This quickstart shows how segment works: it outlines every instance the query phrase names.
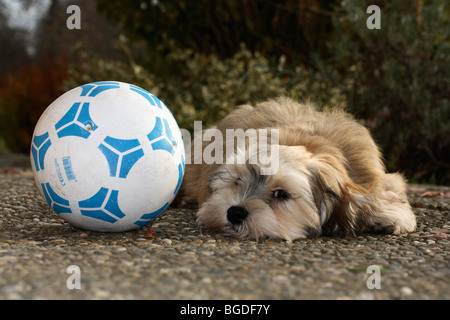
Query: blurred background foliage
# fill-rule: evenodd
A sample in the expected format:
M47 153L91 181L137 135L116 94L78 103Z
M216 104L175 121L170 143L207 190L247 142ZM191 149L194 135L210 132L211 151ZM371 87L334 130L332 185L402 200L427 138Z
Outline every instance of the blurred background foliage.
M328 106L343 106L370 129L382 149L389 170L404 172L411 181L444 184L450 184L450 3L446 0L328 0L231 0L223 1L189 0L170 1L156 0L72 0L20 0L20 9L26 12L40 7L42 12L31 29L7 21L12 7L9 0L0 0L0 151L28 152L32 131L42 111L64 91L91 81L116 80L136 84L157 95L172 111L181 128L192 129L194 120L204 120L204 126L212 125L241 103L253 103L281 95L287 95L299 100L311 99L321 108ZM381 8L381 30L368 30L366 8L373 3ZM68 4L77 4L81 10L81 30L67 30Z

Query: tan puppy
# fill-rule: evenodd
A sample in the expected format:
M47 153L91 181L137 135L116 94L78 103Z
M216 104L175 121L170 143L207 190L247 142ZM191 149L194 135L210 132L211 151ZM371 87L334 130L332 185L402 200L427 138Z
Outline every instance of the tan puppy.
M272 151L277 153L277 171L264 175L262 163L249 161L251 155L260 151L249 146L255 146L255 141L245 143L245 150L241 146L234 147L235 155L245 154L245 161L240 163L229 161L230 156L223 154L222 160L212 164L188 164L177 202L182 205L189 201L200 205L197 215L198 222L205 226L207 230L241 237L259 238L264 237L282 238L291 241L297 238L313 237L321 235L342 235L363 232L385 232L398 234L413 231L416 226L416 220L407 200L405 182L400 174L387 174L382 162L380 152L367 129L345 112L338 110L318 111L309 103L301 104L287 98L280 98L259 104L255 107L243 105L220 122L216 129L225 137L222 141L224 150L230 141L226 136L232 129L270 129L278 132L278 143ZM201 147L204 152L213 141L205 141Z

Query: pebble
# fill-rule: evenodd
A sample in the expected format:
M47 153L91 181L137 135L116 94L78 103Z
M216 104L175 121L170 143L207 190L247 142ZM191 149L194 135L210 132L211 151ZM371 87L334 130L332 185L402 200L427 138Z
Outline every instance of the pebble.
M407 297L413 295L414 292L410 287L404 286L400 288L400 295L403 297Z
M28 210L28 208L23 206L19 206L18 205L11 207L16 210Z
M286 284L289 283L289 278L285 275L277 275L273 277L273 282L282 284Z
M50 243L53 244L62 244L66 243L66 240L62 239L54 239L56 240L51 240Z

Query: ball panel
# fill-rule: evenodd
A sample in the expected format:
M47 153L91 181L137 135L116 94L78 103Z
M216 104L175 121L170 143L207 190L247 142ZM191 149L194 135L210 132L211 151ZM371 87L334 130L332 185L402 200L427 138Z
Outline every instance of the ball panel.
M132 85L130 85L130 90L135 92L139 94L147 100L152 106L156 106L161 109L162 109L162 105L159 99L147 91L139 87Z
M175 196L178 192L181 186L185 170L185 161L183 155L181 161L178 165L178 179L177 184L173 193L174 193Z
M89 84L88 84L81 86L82 90L81 96L86 96L94 97L98 95L100 93L104 91L112 89L116 89L120 87L120 83L119 82L109 81L99 81L101 82L96 82Z
M45 169L44 160L47 151L51 145L51 141L50 141L48 132L47 132L40 136L35 136L32 140L32 144L31 151L35 170L38 171Z
M102 187L95 195L88 199L78 202L79 207L82 215L88 216L97 219L112 223L126 216L120 209L117 200L119 190L110 190L106 188Z
M56 213L71 213L70 205L69 201L63 198L56 193L51 187L49 183L44 183L46 184L41 184L41 187L48 204Z
M71 136L56 140L52 147L48 151L44 161L46 169L45 172L41 172L36 176L41 179L46 179L57 192L65 196L72 201L84 200L98 191L100 185L110 184L108 163L102 152L93 144L78 137Z
M144 154L138 139L124 140L126 139L117 139L109 136L104 139L102 144L98 147L102 152L107 159L110 171L110 176L122 178L126 178L129 172L133 166Z
M153 212L142 215L140 219L133 223L136 225L140 227L144 226L155 220L158 217L166 210L169 205L169 203L167 202L160 208Z
M81 105L81 102L76 102L62 118L55 124L55 129L59 138L67 136L78 136L86 139L90 136L91 132L97 129L98 127L92 120L89 113L89 107L90 103L86 102Z
M143 133L148 132L149 128L153 128L155 121L154 117L160 112L157 108L151 107L146 99L141 95L130 90L128 85L122 85L120 89L106 91L97 97L106 103L97 103L94 107L90 109L91 119L97 124L99 128L108 128L108 135L123 139L132 139L143 134Z

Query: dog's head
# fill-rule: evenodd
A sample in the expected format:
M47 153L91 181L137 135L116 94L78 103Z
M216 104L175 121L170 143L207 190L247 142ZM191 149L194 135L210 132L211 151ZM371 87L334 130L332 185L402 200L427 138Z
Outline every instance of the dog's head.
M328 150L323 154L312 154L304 146L279 146L279 163L277 172L270 175L261 175L261 167L257 164L222 164L209 179L210 196L202 205L197 214L199 223L204 225L207 230L238 237L261 238L265 237L282 238L290 241L294 239L318 236L324 233L328 234L352 232L356 224L356 211L369 202L362 188L352 183L347 174L342 154L335 150L335 155Z

